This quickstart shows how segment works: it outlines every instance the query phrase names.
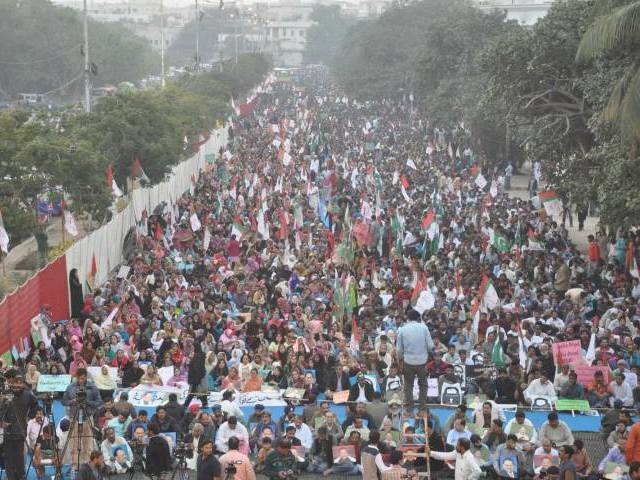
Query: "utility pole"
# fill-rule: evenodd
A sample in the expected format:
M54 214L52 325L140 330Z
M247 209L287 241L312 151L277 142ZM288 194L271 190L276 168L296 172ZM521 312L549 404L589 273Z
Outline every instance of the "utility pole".
M239 14L238 12L238 17L234 23L234 31L235 51L235 65L239 64L238 63L238 28Z
M84 77L85 99L85 112L91 112L91 88L89 50L88 27L88 19L87 0L83 0L84 16L83 22L84 42Z
M200 15L198 5L198 0L195 0L196 30L196 54L195 71L199 71L200 56L199 55L199 46L200 24Z
M160 29L161 51L161 87L164 88L166 80L165 75L165 47L164 24L164 19L163 0L160 0Z

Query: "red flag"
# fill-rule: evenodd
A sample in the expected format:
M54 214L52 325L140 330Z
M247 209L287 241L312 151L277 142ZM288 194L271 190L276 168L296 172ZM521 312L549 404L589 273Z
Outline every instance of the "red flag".
M333 251L335 247L335 238L333 234L330 230L326 230L327 235L327 239L329 248L327 254L328 257L331 257Z
M420 294L426 287L426 281L424 280L424 276L421 272L418 276L417 280L412 293L411 298L412 303L416 302Z
M134 157L133 168L133 173L134 177L140 177L142 173L142 166L138 157L136 156Z
M355 315L352 315L352 337L356 340L354 341L359 342L359 333Z
M160 225L160 223L157 223L156 226L155 236L157 240L161 240L164 236L164 233Z
M289 233L287 218L286 212L282 209L281 210L279 214L279 225L280 223L279 236L280 240L283 240L288 237Z
M406 189L408 189L410 184L407 178L403 175L400 176L400 180L402 184L402 186Z
M421 225L424 230L428 229L432 223L434 219L434 212L431 208L426 214L422 221Z
M94 277L97 273L97 264L95 254L93 254L92 259L91 267L90 271L90 275Z
M111 192L112 189L113 181L113 176L112 165L109 165L106 171L106 179L108 188Z

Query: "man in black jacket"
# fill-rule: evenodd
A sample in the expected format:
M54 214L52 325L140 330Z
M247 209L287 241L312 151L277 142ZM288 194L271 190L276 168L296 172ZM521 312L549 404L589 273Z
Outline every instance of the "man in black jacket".
M165 407L161 406L156 409L156 414L151 417L150 423L155 424L159 429L159 433L174 432L181 432L180 428L178 424L173 417L169 416Z
M168 416L172 417L180 425L185 414L185 407L177 401L177 395L174 393L170 393L168 397L169 401L164 405Z
M351 386L349 377L348 373L344 371L342 366L338 364L333 367L335 368L328 372L327 386L327 390L331 392L335 392L340 391L349 390Z
M161 434L160 427L155 423L151 423L148 428L148 432L149 442L146 449L146 474L151 476L155 475L159 475L164 472L171 470L172 466L171 454L169 446L165 438L158 434Z
M24 458L24 445L27 420L34 417L38 406L36 398L31 391L26 389L24 378L21 373L16 370L10 369L5 375L9 387L13 395L13 399L4 402L0 416L4 425L4 459L7 478L11 480L21 480L25 477Z
M352 386L349 390L350 391L348 399L349 402L372 402L374 398L374 391L373 387L370 382L368 382L363 373L358 373L357 378L356 384Z

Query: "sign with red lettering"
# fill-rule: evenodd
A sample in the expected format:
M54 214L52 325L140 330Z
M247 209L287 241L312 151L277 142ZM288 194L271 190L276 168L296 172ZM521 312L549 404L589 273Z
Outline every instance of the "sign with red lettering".
M555 365L561 365L573 363L580 363L582 358L581 351L581 344L580 340L572 340L572 341L552 343L552 350Z
M608 386L610 374L610 370L608 366L604 365L591 366L583 365L575 365L573 368L577 376L577 382L585 387L594 381L594 376L596 371L602 371L604 376L604 381Z

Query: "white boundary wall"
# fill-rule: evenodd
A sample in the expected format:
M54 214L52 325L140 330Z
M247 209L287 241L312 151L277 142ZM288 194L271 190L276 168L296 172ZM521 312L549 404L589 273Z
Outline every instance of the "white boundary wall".
M172 171L167 180L150 188L141 188L134 190L128 205L122 212L115 214L112 220L76 243L66 251L67 276L72 269L77 268L80 280L83 285L91 268L92 259L95 253L97 269L95 285L100 285L108 280L109 273L123 261L123 243L126 235L141 217L145 208L150 216L157 206L164 201L170 203L179 197L192 186L192 175L197 179L206 164L205 155L210 153L216 155L221 147L226 146L227 140L227 131L225 127L213 131L208 141L201 146L198 152L188 159L173 167Z

